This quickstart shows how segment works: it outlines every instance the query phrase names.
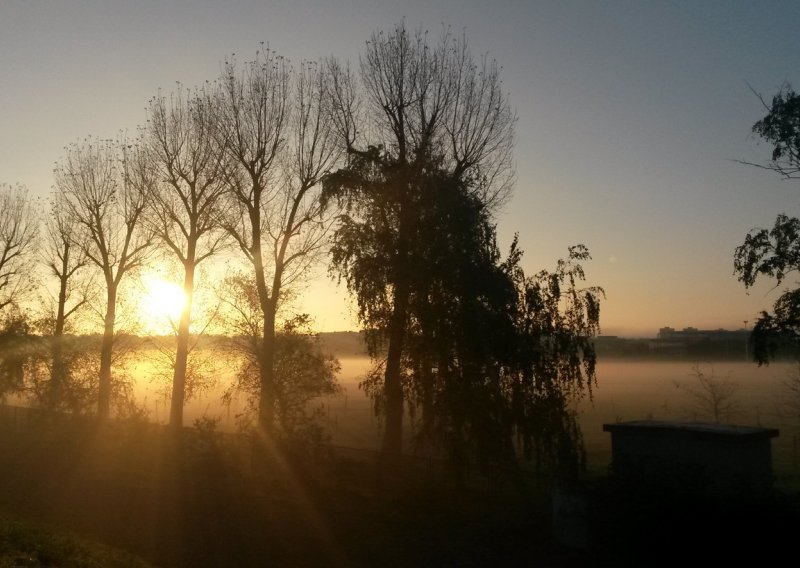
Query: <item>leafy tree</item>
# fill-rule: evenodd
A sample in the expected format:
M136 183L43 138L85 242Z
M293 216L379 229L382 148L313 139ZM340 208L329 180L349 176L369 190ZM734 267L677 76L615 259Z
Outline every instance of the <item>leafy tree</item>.
M337 197L345 208L335 239L334 263L358 299L360 320L369 333L371 354L377 358L379 346L385 345L381 401L386 417L382 449L387 455L401 452L404 403L404 361L408 354L408 334L414 290L414 274L420 267L414 249L420 224L417 208L430 176L446 176L477 197L488 209L499 206L507 196L513 177L511 157L515 119L502 88L497 64L485 57L475 62L464 38L453 37L446 29L437 44L429 45L427 33L411 33L401 24L385 35L382 31L371 36L360 62L360 83L350 69L331 59L328 63L334 125L348 154L348 165L326 179L327 197Z
M98 399L99 379L97 354L102 340L91 336L62 335L49 341L31 357L32 372L29 373L26 388L29 403L38 406L78 414L87 414L95 411ZM121 398L120 393L128 389L127 377L123 377L119 365L111 365L114 376L111 389L110 400L116 411L120 409Z
M106 295L103 334L100 350L98 401L98 417L102 420L108 418L112 393L112 370L119 289L124 278L142 266L151 250L152 236L142 227L143 213L152 178L144 165L141 147L125 141L102 141L87 139L67 146L64 157L56 166L54 173L57 191L63 195L70 217L70 222L77 224L82 232L83 253L101 273Z
M788 84L783 86L773 98L770 105L761 99L762 103L768 111L767 115L753 125L752 131L759 136L773 145L773 150L770 163L762 167L775 171L787 178L800 178L800 98Z
M275 376L274 420L273 431L284 438L320 439L321 431L318 419L321 408L312 406L313 400L321 396L336 394L340 388L336 379L340 367L337 359L323 351L317 336L310 332L310 321L308 315L302 314L285 321L280 331L276 334L274 360ZM234 390L241 390L248 395L257 419L260 424L261 378L260 367L262 359L263 339L263 313L256 284L251 276L242 273L229 276L224 281L222 299L228 309L223 311L227 330L234 332L233 342L240 359ZM228 393L229 399L233 390Z
M574 475L584 462L574 402L592 389L595 379L595 355L591 337L599 331L599 305L603 292L601 288L580 286L585 277L581 263L591 258L583 245L570 248L568 258L560 261L553 272L542 271L529 278L520 266L522 255L515 242L506 260L501 259L488 206L446 172L429 172L421 181L408 206L415 220L415 238L409 242L408 253L411 263L404 354L401 363L403 397L416 417L414 442L417 449L434 452L443 449L457 468L472 460L513 466L521 459L535 459L539 466ZM377 173L383 168L378 151L359 156L362 165L359 176L364 197L343 215L333 241L332 267L340 272L357 296L361 320L374 323L367 331L368 348L377 363L363 384L381 414L386 413L383 353L386 329L391 321L391 263L397 248L393 229L396 211L384 197L393 186ZM353 174L352 170L331 175L330 184Z
M20 185L13 187L2 184L0 188L0 312L18 302L31 288L31 254L35 246L38 233L38 217L25 187Z
M513 430L520 436L524 457L535 457L540 465L559 469L563 473L575 474L583 464L581 439L574 403L587 392L590 396L596 380L596 355L592 338L600 332L600 302L604 295L603 289L597 286L582 286L585 276L582 263L591 259L588 249L582 245L569 246L567 258L558 261L553 271L543 270L528 278L519 267L522 252L513 247L508 261L517 293L515 308L515 354L509 369L509 406L512 410Z
M777 285L781 285L789 274L800 268L800 219L780 214L772 229L754 229L747 235L743 244L736 248L734 255L734 271L747 288L752 287L760 276L774 279ZM753 125L753 132L774 146L770 163L760 166L777 172L787 178L798 178L800 173L800 97L787 84L773 98L771 104L763 102L768 111L767 115ZM763 312L755 323L752 336L754 348L754 358L760 364L767 363L781 345L795 348L800 345L800 288L783 292L774 303L773 313Z
M29 315L15 304L0 312L0 401L4 401L8 394L17 393L25 388L26 367L29 367L34 350L31 344L31 338L33 331Z
M574 246L553 272L543 271L531 277L525 275L516 241L504 260L497 247L493 213L508 195L513 174L510 163L514 118L501 91L497 67L485 60L475 65L463 40L445 34L440 44L430 48L423 33L412 36L400 25L390 35L374 34L361 61L363 99L352 73L331 61L337 125L348 150L348 166L327 177L325 198L337 198L343 207L332 245L332 266L356 296L360 321L365 328L369 352L377 364L362 384L385 419L384 454L400 452L404 402L413 414L416 448L446 452L457 470L467 462L517 464L519 459L535 457L540 466L575 473L582 463L581 440L573 402L592 389L595 379L595 356L591 337L599 331L600 287L582 287L583 263L590 258L585 246ZM371 143L364 143L363 131L372 133Z
M261 326L259 333L248 336L259 340L251 352L258 355L253 362L259 377L258 423L264 431L272 431L283 402L279 399L286 378L279 376L278 348L281 311L287 295L295 292L303 277L319 258L331 221L319 197L322 176L338 161L341 151L334 138L326 86L328 76L316 63L304 62L297 71L283 58L268 49L240 67L232 60L226 63L214 94L214 111L217 141L228 160L225 183L229 211L224 220L224 228L237 244L252 268Z

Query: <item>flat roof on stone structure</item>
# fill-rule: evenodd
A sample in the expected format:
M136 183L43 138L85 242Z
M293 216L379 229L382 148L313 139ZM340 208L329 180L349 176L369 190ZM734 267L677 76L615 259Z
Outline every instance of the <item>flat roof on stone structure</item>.
M602 430L613 433L637 433L664 434L677 436L706 437L716 437L733 438L741 440L779 437L779 430L772 428L693 422L656 421L652 420L640 420L615 423L604 424Z

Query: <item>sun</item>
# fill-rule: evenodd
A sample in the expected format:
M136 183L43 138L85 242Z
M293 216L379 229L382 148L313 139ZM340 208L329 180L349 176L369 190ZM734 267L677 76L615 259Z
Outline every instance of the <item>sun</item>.
M186 303L186 297L181 287L154 274L146 274L141 277L144 291L140 299L139 308L142 326L150 334L161 335L171 333L176 327L182 310Z

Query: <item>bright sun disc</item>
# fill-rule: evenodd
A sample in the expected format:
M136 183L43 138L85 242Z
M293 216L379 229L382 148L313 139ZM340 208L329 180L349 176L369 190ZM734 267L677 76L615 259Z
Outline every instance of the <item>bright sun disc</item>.
M157 276L147 275L142 278L145 291L141 298L140 309L144 324L149 328L151 333L169 333L179 318L186 301L182 288L176 284L165 280Z

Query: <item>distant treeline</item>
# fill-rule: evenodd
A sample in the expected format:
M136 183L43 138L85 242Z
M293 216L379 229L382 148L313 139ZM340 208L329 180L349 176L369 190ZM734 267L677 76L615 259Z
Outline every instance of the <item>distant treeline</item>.
M355 331L339 331L314 334L318 336L323 351L342 358L355 357L368 357L363 333ZM143 349L166 345L172 346L177 339L173 336L159 336L155 337L141 336L121 333L117 335L117 339L122 342L127 349ZM0 361L6 350L23 345L31 346L41 344L44 349L51 338L32 334L16 337L12 342L7 338L0 336ZM197 348L230 348L233 339L231 336L207 334L195 337ZM102 337L101 333L76 336L66 336L87 344L98 344Z

